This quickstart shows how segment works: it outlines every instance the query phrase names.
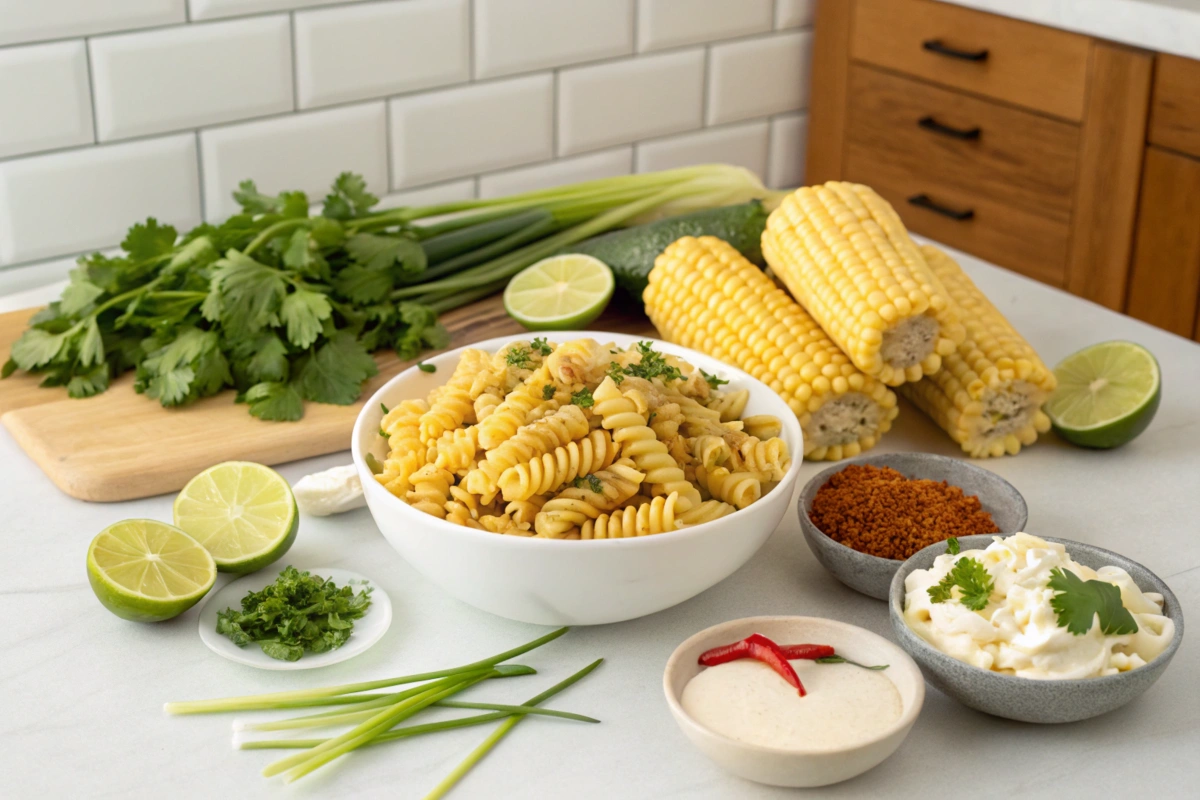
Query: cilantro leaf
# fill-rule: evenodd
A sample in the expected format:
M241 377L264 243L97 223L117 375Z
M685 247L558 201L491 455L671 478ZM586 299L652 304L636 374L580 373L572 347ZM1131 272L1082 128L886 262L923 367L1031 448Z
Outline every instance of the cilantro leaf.
M366 304L379 302L388 296L394 285L394 277L388 270L371 270L358 264L350 264L339 271L334 277L332 283L336 291L356 304Z
M722 385L728 384L729 380L720 379L717 375L712 375L701 369L700 372L712 390L718 389Z
M442 324L437 321L437 313L432 309L422 304L413 302L402 302L399 306L399 315L403 327L393 341L393 347L400 357L406 359L414 358L423 350L428 348L439 349L446 347L450 342L450 336Z
M68 342L69 332L53 334L40 328L28 328L11 346L10 357L20 369L33 370L49 363L58 356Z
M506 353L505 359L507 365L515 367L519 369L529 369L533 366L530 350L526 347L518 345L510 348Z
M1123 606L1120 589L1114 584L1099 580L1083 581L1072 571L1055 568L1047 585L1056 592L1050 603L1057 615L1058 626L1067 628L1073 635L1083 635L1089 631L1097 617L1103 635L1122 635L1136 633L1139 627L1132 614Z
M389 270L397 266L402 274L413 277L424 271L426 267L425 253L419 243L405 236L398 236L367 233L359 233L351 236L344 242L344 247L353 260L369 270Z
M555 388L553 384L547 384L543 386L542 397L543 395L543 400L549 400L553 398L556 392Z
M947 541L947 553L953 555L958 555L960 552L960 544L956 537L950 537Z
M350 405L358 399L363 381L376 374L378 370L374 360L352 335L343 331L302 359L296 373L297 390L304 398L312 401L340 405Z
M582 408L591 408L594 404L594 398L592 392L589 388L585 387L571 395L571 403Z
M624 370L619 363L612 361L606 374L619 386L625 378L625 374Z
M175 338L148 351L146 356L138 366L134 387L136 391L158 400L165 406L180 405L200 397L213 394L232 381L227 360L219 348L219 338L215 332L189 327L183 329Z
M280 382L263 382L251 386L240 399L249 404L249 410L252 415L264 420L279 421L290 421L299 420L303 415L303 405L301 396L292 385Z
M59 301L59 311L65 316L74 316L88 309L93 305L94 301L104 294L104 289L91 282L86 276L86 271L81 268L77 268L71 272L71 280L65 288Z
M290 236L282 252L282 259L284 266L294 270L306 278L328 281L330 277L330 272L328 263L318 250L315 242L306 229L298 229Z
M244 212L251 215L266 214L276 214L289 218L301 218L308 216L309 200L303 191L286 191L274 196L265 194L259 191L254 180L243 180L233 194L234 199L241 205Z
M660 378L665 382L682 379L682 373L678 368L668 364L662 354L654 350L651 341L640 341L635 345L641 357L639 364L626 366L624 370L626 375L647 379Z
M332 317L332 307L324 294L306 289L298 289L285 297L280 308L280 319L286 327L288 339L293 345L301 349L309 347L320 336L322 329L321 322Z
M289 364L287 356L287 347L279 336L270 332L265 332L254 338L242 340L233 350L235 361L235 372L248 383L285 381L289 374Z
M367 214L378 201L376 196L367 191L365 179L361 176L350 172L343 172L335 179L330 193L325 197L322 217L339 220L350 219Z
M982 610L987 604L994 587L993 580L982 562L970 557L963 557L956 561L952 570L936 586L928 587L927 591L932 603L942 603L953 599L953 588L957 586L961 590L960 602L967 608L975 611Z
M278 312L286 294L286 282L282 273L235 250L230 250L214 267L211 280L210 293L202 306L203 316L211 321L219 321L228 332L235 336L246 336L272 325L278 324Z
M79 364L84 367L90 367L104 362L104 347L100 330L95 316L89 316L84 326L84 332L79 345L79 352L77 358Z
M67 383L68 395L73 398L86 398L105 391L108 387L110 379L109 364L102 363L87 372L73 375Z
M155 218L151 217L144 222L133 225L120 245L129 255L130 259L137 261L149 259L169 253L173 248L178 235L176 229L168 225L160 225Z
M587 488L593 493L602 494L604 487L603 483L599 478L592 474L580 476L574 480L572 485L576 488Z
M553 350L544 337L535 337L531 343L531 349L539 353L543 356L547 356L551 354Z

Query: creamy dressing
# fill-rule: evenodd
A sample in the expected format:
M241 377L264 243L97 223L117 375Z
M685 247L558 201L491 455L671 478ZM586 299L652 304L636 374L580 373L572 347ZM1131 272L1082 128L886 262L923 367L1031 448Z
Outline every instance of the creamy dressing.
M834 750L864 742L887 731L902 715L902 700L892 681L881 673L846 664L818 664L807 659L790 662L808 693L804 698L767 665L748 658L704 669L684 687L681 703L685 711L698 723L729 738L746 743L782 749Z

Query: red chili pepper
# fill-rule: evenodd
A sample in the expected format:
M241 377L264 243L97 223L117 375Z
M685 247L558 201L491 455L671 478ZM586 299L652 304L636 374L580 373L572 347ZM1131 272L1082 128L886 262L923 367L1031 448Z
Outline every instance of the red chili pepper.
M760 634L755 633L741 641L708 650L699 657L699 663L704 666L713 666L744 658L751 658L766 664L797 690L801 697L806 696L806 691L783 651L775 642Z
M814 660L835 655L834 647L828 645L810 644L795 644L791 645L781 645L780 648L784 655L790 660Z

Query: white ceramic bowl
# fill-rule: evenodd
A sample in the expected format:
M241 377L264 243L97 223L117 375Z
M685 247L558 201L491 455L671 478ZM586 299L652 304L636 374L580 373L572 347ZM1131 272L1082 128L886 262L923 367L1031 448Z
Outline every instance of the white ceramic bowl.
M904 650L882 637L864 629L830 619L810 617L766 616L733 620L705 629L683 642L668 659L663 681L667 703L680 729L697 748L724 769L743 778L770 785L790 787L817 787L848 780L878 765L900 746L915 722L923 704L925 687L920 669ZM902 700L901 716L886 732L853 747L830 749L781 749L746 743L724 736L697 722L683 709L680 699L686 684L702 670L697 659L706 650L742 639L757 632L779 643L812 643L832 645L838 654L863 664L889 664L880 674L891 680Z
M382 461L387 446L378 433L383 403L389 407L405 399L421 398L448 379L458 361L458 349L428 360L438 368L432 375L411 367L385 384L365 405L356 422L351 448L370 511L385 538L413 567L455 597L484 610L506 618L546 625L604 624L636 618L674 606L717 584L747 562L770 536L788 509L802 459L802 434L796 417L775 393L749 375L695 351L656 341L655 349L682 357L694 366L730 381L726 389L750 388L751 395L745 414L775 414L783 423L782 437L789 446L793 464L781 482L755 504L724 518L675 532L631 539L575 541L499 535L451 524L414 509L376 482L364 459L369 451ZM586 337L627 347L639 338L622 334L588 331L543 333L551 341L561 342ZM506 336L471 345L492 353L519 336Z

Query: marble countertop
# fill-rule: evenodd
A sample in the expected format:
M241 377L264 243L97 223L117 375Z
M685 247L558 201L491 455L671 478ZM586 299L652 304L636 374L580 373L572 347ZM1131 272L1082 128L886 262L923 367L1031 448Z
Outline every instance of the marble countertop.
M61 494L6 434L0 432L4 517L0 536L7 570L0 591L6 611L0 631L0 795L17 798L421 797L488 734L483 728L458 730L362 751L292 787L258 775L274 753L231 751L231 715L166 717L161 703L367 680L468 662L533 638L542 629L493 617L448 597L409 567L383 540L365 508L335 518L305 519L287 561L301 567L341 567L369 575L389 593L396 615L390 631L373 649L349 661L313 672L266 672L226 661L206 649L197 633L197 608L166 624L142 625L119 620L98 605L85 579L85 549L96 531L127 516L171 519L171 496L107 505L86 504ZM526 659L541 675L488 687L488 696L517 702L600 656L608 659L600 670L556 699L554 706L600 717L604 724L591 726L527 719L471 773L451 797L492 799L795 798L801 794L748 783L725 774L690 746L676 727L662 697L661 674L668 655L684 638L719 621L761 614L825 615L889 635L886 605L842 587L819 565L804 544L795 515L790 513L761 551L735 575L687 603L638 621L574 630ZM1126 448L1102 453L1076 449L1050 436L1023 453L983 464L1012 482L1029 501L1029 531L1097 544L1138 560L1169 581L1192 622L1200 606L1200 346L965 256L963 266L1051 364L1086 344L1117 337L1142 342L1161 359L1165 397L1151 429ZM992 718L963 707L931 687L913 732L893 757L857 779L803 796L928 798L946 793L981 798L1180 797L1198 777L1195 755L1200 749L1200 637L1192 633L1161 680L1139 700L1102 718L1064 726L1036 726ZM961 456L946 436L908 405L878 451L922 450ZM281 466L288 479L348 461L346 452ZM805 464L798 487L825 465Z
M1200 0L940 0L953 4L1094 36L1156 51L1200 60Z

